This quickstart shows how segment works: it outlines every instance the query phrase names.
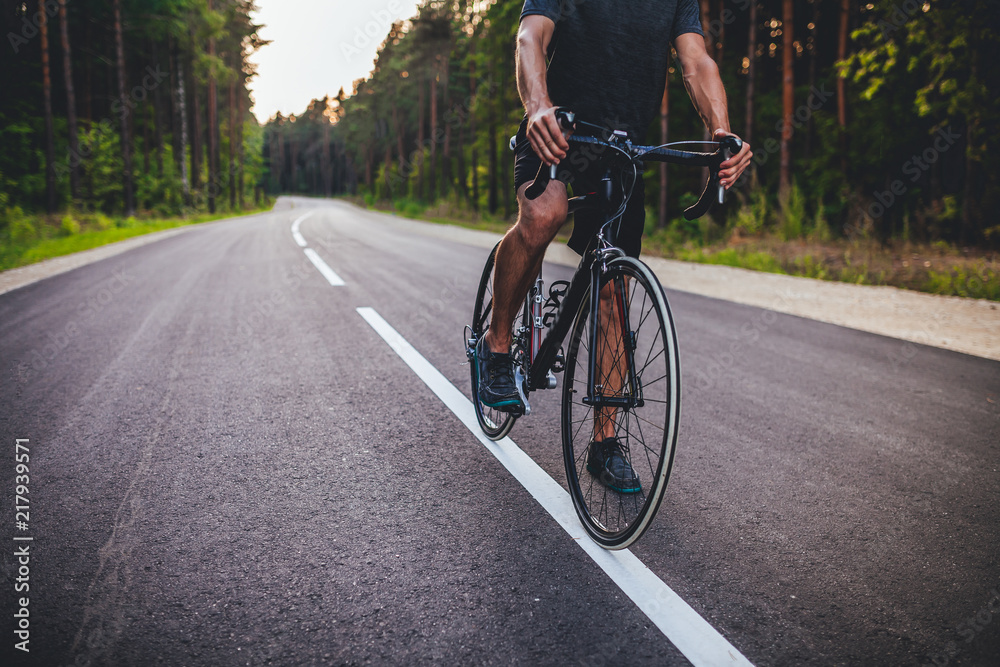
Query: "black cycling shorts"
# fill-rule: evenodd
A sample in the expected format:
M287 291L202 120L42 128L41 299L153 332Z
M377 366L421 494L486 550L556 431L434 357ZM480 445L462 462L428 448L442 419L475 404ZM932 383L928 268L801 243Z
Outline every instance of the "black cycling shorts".
M593 147L587 146L570 152L565 160L558 165L558 177L569 185L574 197L595 191L605 172L601 164L600 155ZM634 186L632 196L620 221L612 226L612 233L617 234L614 243L632 257L638 257L641 247L641 240L645 220L644 197L644 184L640 174ZM514 183L515 193L523 185L534 179L542 162L526 139L526 120L522 120L517 135L517 147L514 166ZM598 228L605 221L602 212L592 209L585 209L574 213L574 228L569 243L570 248L582 255L586 251Z

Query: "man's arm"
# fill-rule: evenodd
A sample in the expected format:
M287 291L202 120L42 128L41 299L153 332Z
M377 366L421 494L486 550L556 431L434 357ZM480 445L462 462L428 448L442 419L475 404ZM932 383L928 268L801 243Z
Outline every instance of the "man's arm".
M527 135L530 143L536 154L547 164L556 164L565 157L568 146L554 113L555 108L548 96L546 78L546 53L555 28L554 22L543 15L527 15L521 21L517 37L516 70L518 90L528 118Z
M728 113L726 93L716 63L707 53L703 37L696 33L686 33L677 37L674 44L683 74L683 82L694 105L699 114L716 139L731 134ZM744 142L742 150L720 166L720 183L729 189L749 165L752 154L749 144Z

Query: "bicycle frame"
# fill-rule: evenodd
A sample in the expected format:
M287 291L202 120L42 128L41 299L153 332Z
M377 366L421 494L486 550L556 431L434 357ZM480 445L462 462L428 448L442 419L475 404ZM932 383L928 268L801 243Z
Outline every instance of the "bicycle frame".
M555 377L552 373L563 341L568 333L585 298L589 300L590 313L598 313L601 295L598 287L601 274L606 271L608 260L625 256L623 251L607 241L602 231L597 234L597 247L585 254L559 306L555 321L548 327L544 326L542 314L542 290L544 283L540 274L526 301L524 308L528 348L525 352L528 369L527 377L518 369L517 385L522 387L522 380L526 379L527 391L556 388ZM634 344L626 348L628 397L603 396L595 381L597 375L596 355L591 355L588 371L586 404L599 408L629 408L642 406L641 389L635 373ZM627 305L628 301L627 285L617 284L612 298L617 310L622 333L631 331ZM589 335L591 349L596 351L601 333L597 317L592 317ZM523 396L526 414L531 413L527 398ZM542 330L548 328L547 334L542 338Z
M586 252L559 306L555 321L542 339L541 330L545 328L542 310L544 284L540 273L524 307L527 336L524 362L527 367L527 374L519 365L515 372L515 381L525 407L525 415L531 411L526 394L536 389L555 388L556 382L552 372L562 344L589 290L589 307L592 314L589 338L591 349L596 351L600 332L598 319L600 295L599 280L609 261L626 254L605 238L604 231L622 212L613 213L611 172L609 168L602 187L596 192L569 199L569 212L585 207L595 207L604 211L606 219L596 235L594 248ZM705 153L675 150L667 146L634 146L623 132L610 132L608 141L588 136L569 136L570 143L610 147L632 164L641 159L709 167L710 175L699 201L684 211L686 219L693 219L706 213L713 203L710 194L717 193L718 203L723 203L724 189L718 183L719 165L740 149L741 143L737 137L724 138L717 153ZM627 346L628 396L602 396L596 385L596 355L590 355L585 403L596 408L629 408L643 406L642 389L636 377L634 353L635 342L631 341ZM542 165L533 181L525 191L527 199L536 199L545 189L549 180L556 177L556 168ZM618 293L612 295L613 303L618 303L623 335L631 336L627 305L628 301L627 286L617 284ZM574 114L561 109L557 114L563 128L573 128ZM516 149L517 136L510 139L510 148Z

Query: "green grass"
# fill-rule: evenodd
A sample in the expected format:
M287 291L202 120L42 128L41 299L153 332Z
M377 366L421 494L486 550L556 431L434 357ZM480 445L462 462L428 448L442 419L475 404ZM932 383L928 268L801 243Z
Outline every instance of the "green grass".
M35 263L44 260L90 249L134 237L165 230L227 218L249 215L270 209L270 204L265 207L236 213L230 212L207 213L175 218L138 220L134 218L112 220L103 215L83 216L69 214L52 220L27 218L34 232L29 239L23 231L13 240L10 234L0 234L0 271Z
M1000 272L987 266L983 261L971 266L964 266L954 267L947 271L929 271L929 277L923 287L925 291L933 293L1000 301Z
M674 258L685 261L742 268L763 272L782 274L787 273L775 257L765 252L750 252L730 248L726 248L713 252L708 252L700 248L693 249L681 248L674 252Z

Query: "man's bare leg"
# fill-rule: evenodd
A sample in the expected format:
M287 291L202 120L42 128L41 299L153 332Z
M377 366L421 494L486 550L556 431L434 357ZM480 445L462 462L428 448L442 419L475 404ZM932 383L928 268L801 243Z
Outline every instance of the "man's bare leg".
M512 336L511 325L539 271L547 247L565 221L568 209L566 186L560 181L552 180L542 195L533 201L523 195L529 184L522 185L517 194L519 211L517 223L505 235L497 251L494 276L493 310L490 327L486 336L486 343L491 352L506 353L510 350Z
M596 383L601 385L603 396L621 396L626 379L627 367L621 323L621 309L623 305L615 282L603 286L600 294L598 343L596 368L597 374ZM594 441L600 441L616 437L616 408L605 407L595 410L594 421Z

